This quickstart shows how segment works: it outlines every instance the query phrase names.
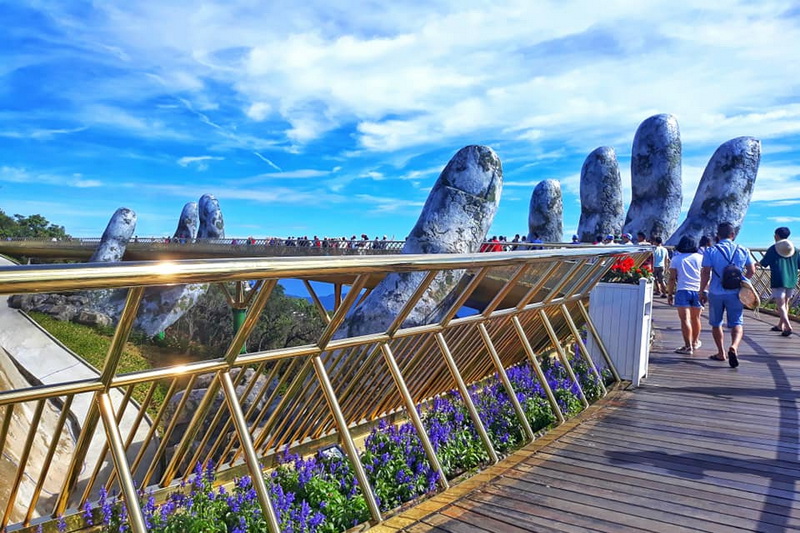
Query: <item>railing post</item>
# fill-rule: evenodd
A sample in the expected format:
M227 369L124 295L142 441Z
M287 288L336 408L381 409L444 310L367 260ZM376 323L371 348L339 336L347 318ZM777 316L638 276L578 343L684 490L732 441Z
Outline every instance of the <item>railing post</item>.
M553 327L544 309L540 309L539 314L540 318L562 363L565 367L570 378L578 389L580 398L585 408L589 406L589 403L577 378L560 343Z
M512 322L525 352L529 359L551 405L551 407L560 425L564 422L565 418L549 385L536 356L528 340L518 317L514 315Z
M231 379L230 372L226 370L218 373L219 378L223 389L226 402L231 413L238 437L244 451L245 460L261 507L265 515L270 532L275 533L280 533L279 522L272 504L259 462L247 424L238 401L235 387Z
M403 398L410 419L416 430L426 454L432 469L437 472L439 479L439 483L443 490L446 490L449 486L434 449L431 443L421 419L418 414L412 397L408 389L399 367L389 346L384 343L381 347L382 352L396 385Z
M586 362L594 373L601 388L603 396L607 395L607 390L605 386L603 377L597 369L588 351L577 327L569 312L569 311L565 303L560 306L563 315L574 338L582 357Z
M127 508L129 525L134 533L147 533L135 485L127 460L122 438L116 420L112 403L107 392L101 392L98 399L99 408L107 438Z
M349 428L330 381L322 359L319 355L313 355L312 360L314 369L335 422L347 454L353 466L358 481L373 519L380 523L382 519L381 513L354 442L350 433Z
M511 403L521 423L529 441L535 440L535 436L523 409L517 397L513 387L492 341L485 324L479 323L478 329L485 345L491 357L496 369L509 397Z
M446 363L454 380L455 380L474 425L487 451L492 463L497 463L499 459L492 443L473 402L470 396L469 391L460 373L444 337L441 333L436 333L435 336Z

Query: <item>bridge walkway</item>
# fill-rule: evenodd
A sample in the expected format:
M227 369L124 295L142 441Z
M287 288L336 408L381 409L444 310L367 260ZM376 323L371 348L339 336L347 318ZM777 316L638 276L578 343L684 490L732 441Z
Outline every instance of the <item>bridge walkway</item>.
M796 491L800 475L797 398L800 387L800 336L783 337L768 330L777 319L763 314L757 319L747 312L739 369L707 358L716 351L704 318L703 347L692 357L673 353L682 343L676 312L660 301L654 307L655 342L648 377L640 389L616 391L572 420L475 477L378 525L373 531L443 532L604 531L666 531L745 531L774 532L800 529L800 500Z

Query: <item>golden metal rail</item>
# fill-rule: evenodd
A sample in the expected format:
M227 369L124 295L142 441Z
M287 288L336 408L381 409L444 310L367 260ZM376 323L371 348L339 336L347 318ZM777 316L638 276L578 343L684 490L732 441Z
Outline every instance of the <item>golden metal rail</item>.
M25 501L16 490L0 503L3 510L1 527L30 528L60 515L74 515L101 488L119 488L127 503L132 531L143 532L144 525L136 494L143 490L166 490L190 476L195 463L212 461L220 478L230 478L232 472L249 473L272 532L279 527L261 474L262 462L282 450L333 437L344 446L375 522L383 520L358 454L356 427L404 411L418 431L432 469L440 474L440 487L447 488L441 467L414 407L457 387L491 460L498 459L466 388L496 373L512 399L516 397L504 370L518 364L531 364L560 423L565 419L540 369L539 358L546 352L554 352L574 379L567 354L576 343L591 369L600 376L583 343L582 335L592 335L602 345L584 307L592 288L620 254L632 255L639 264L652 250L648 247L603 247L457 255L397 255L221 259L109 264L33 265L0 268L0 294L34 293L128 288L128 298L104 364L96 378L0 391L0 454L19 459L13 479L31 478ZM195 283L242 282L260 280L247 297L248 315L228 348L215 359L121 375L116 369L146 287ZM336 278L337 305L330 315L310 283L305 284L326 324L315 344L249 353L240 353L279 279L314 280ZM337 338L335 334L368 289L392 273L422 273L419 285L389 326L358 337ZM463 275L449 306L427 324L410 326L403 323L439 274ZM71 405L90 394L90 408L69 451L56 493L42 499L44 480L57 476L51 457L66 444L59 437ZM19 432L24 429L20 442L43 441L46 452L39 471L28 466L28 459L6 437ZM458 318L457 312L468 301L482 303L478 313ZM535 437L517 402L513 405L527 439ZM37 424L45 405L58 415L53 425ZM159 406L152 391L161 382L168 391L166 400ZM129 401L135 388L147 392L141 405ZM98 438L103 444L99 458L86 453ZM148 432L141 429L142 412L153 412ZM136 414L133 424L120 423L129 412ZM606 362L602 366L617 375L604 350ZM111 393L118 390L123 401L115 401ZM253 369L251 380L244 378L246 369ZM342 300L343 285L349 288Z

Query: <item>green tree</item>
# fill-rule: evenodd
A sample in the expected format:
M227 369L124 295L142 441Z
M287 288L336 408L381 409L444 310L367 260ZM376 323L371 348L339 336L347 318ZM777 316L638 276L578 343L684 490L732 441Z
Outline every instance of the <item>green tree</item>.
M314 305L302 298L290 297L286 295L282 286L276 285L257 324L247 342L248 351L259 351L301 345L315 342L324 327L324 323ZM233 339L233 329L232 312L220 288L213 284L207 294L203 297L188 311L166 331L168 342L189 350L200 356L211 357L220 357Z
M16 214L11 218L0 208L0 238L54 238L62 239L70 237L66 232L64 226L62 226L50 223L46 218L38 214L27 216Z

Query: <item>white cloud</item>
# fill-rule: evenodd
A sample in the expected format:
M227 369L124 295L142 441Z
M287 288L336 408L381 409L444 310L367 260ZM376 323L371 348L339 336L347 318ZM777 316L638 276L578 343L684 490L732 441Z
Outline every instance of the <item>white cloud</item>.
M224 160L224 157L212 156L204 155L206 156L185 156L178 159L177 162L182 167L192 166L199 171L204 171L208 169L210 161L220 161Z
M800 217L784 216L780 216L776 217L768 217L768 219L777 223L789 223L800 222Z
M75 173L68 175L60 175L44 172L35 171L20 167L6 166L0 168L0 182L31 184L43 184L47 185L80 188L91 188L100 187L105 184L99 180L91 179L85 179L81 173Z

